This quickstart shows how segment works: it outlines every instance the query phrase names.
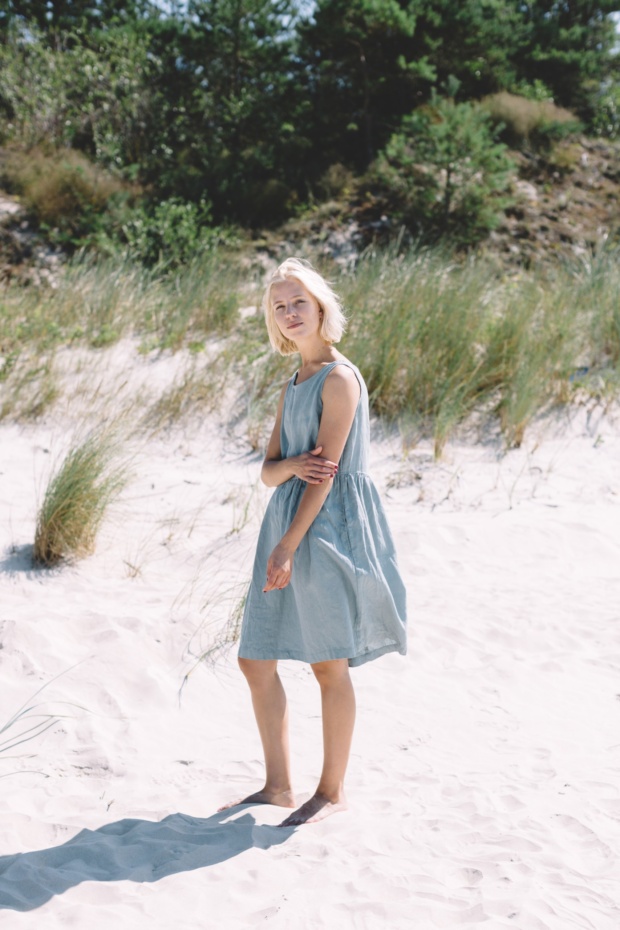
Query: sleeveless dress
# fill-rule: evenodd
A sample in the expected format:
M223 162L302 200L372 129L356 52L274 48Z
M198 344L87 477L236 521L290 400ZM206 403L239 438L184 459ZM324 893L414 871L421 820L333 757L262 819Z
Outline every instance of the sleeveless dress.
M322 411L322 391L325 379L335 366L343 363L353 370L362 389L355 416L331 489L321 509L302 540L294 556L291 580L286 588L264 593L267 559L292 522L307 483L294 476L276 488L271 497L260 529L252 578L246 601L240 639L239 657L253 659L294 659L310 663L347 658L349 666L357 666L391 651L406 654L406 602L404 586L397 567L394 544L377 491L367 471L370 440L367 388L358 369L346 360L329 363L305 381L296 384L297 373L287 382L280 435L282 459L314 449Z

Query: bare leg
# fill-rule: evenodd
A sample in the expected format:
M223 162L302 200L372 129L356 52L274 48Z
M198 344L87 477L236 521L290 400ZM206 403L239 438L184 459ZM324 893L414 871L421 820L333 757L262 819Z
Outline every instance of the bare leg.
M315 663L312 667L321 689L324 755L323 771L315 795L282 822L281 826L294 826L321 820L334 813L348 809L344 791L344 780L349 757L355 719L355 696L349 674L348 663L345 659Z
M239 658L239 665L250 686L253 706L265 757L266 779L264 788L244 798L223 806L220 810L224 810L239 804L262 803L294 808L295 800L291 785L289 757L288 728L288 715L286 697L277 669L277 661L267 660L252 660Z

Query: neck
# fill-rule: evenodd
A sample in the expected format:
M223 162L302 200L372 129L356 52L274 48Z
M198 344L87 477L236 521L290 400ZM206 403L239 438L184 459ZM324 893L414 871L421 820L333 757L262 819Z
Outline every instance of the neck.
M332 345L326 343L322 340L310 339L308 340L299 340L296 345L301 357L301 367L311 367L335 360L339 355Z

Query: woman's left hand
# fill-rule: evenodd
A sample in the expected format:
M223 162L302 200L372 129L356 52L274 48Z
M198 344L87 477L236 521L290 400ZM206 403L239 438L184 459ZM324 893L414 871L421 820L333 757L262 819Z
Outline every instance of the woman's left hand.
M292 571L294 551L279 543L272 552L267 563L267 581L263 591L265 593L270 591L282 589L288 585L290 581Z

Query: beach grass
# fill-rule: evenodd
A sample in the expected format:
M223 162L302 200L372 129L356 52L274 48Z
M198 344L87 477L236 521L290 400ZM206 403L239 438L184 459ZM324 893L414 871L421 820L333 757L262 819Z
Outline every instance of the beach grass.
M125 487L129 479L129 470L121 436L115 428L106 426L93 430L70 448L49 481L37 517L33 555L35 564L51 567L63 561L84 557L93 551L98 531L111 505Z
M30 421L40 418L59 400L62 392L61 379L56 369L54 351L35 354L27 350L9 356L0 372L0 421L7 419Z
M83 711L87 709L73 702L55 700L41 701L35 701L48 687L73 668L63 671L44 684L32 694L30 698L14 711L0 727L0 753L8 752L17 747L34 740L63 719L71 715L59 712L58 708L72 707Z
M215 251L177 271L163 274L121 257L98 260L87 254L77 254L63 269L54 287L40 285L27 287L12 285L0 290L0 352L4 358L16 358L26 346L39 352L61 345L76 343L102 348L113 344L124 336L140 334L149 348L179 348L190 340L196 341L229 330L237 319L237 308L246 300L249 274L241 274L237 255Z
M585 393L592 397L617 395L620 342L620 273L617 254L611 250L574 263L508 276L489 260L475 259L456 264L436 250L400 256L388 252L367 254L358 265L355 272L338 283L353 317L343 347L365 374L373 407L388 418L407 418L418 425L420 435L432 435L437 456L456 428L477 412L498 420L507 448L519 445L532 418L557 404L570 403Z
M225 372L217 356L212 363L201 357L193 357L189 365L185 366L177 375L172 384L161 392L152 403L148 405L138 421L137 434L144 432L148 435L154 435L195 415L202 415L215 411L221 398L222 383L225 377Z
M608 403L620 396L620 253L611 247L565 262L525 271L505 271L496 260L478 256L459 261L438 249L391 249L364 252L353 270L317 260L343 298L351 324L340 348L356 362L366 379L373 410L387 420L408 423L408 436L431 437L438 457L448 441L463 424L496 422L508 448L520 445L532 418L555 406L586 399ZM271 353L260 313L246 312L259 301L264 271L252 255L220 249L171 274L161 275L119 258L99 261L80 255L67 265L55 289L6 287L0 294L0 416L23 420L43 414L63 392L52 361L56 347L77 344L102 350L124 336L138 337L145 352L190 350L194 361L152 404L140 422L147 433L219 405L228 392L238 397L233 416L244 420L247 443L256 452L264 450L281 386L298 361Z
M239 641L244 610L249 588L249 580L234 584L210 596L200 609L205 617L195 631L188 647L188 653L193 659L192 665L184 676L180 690L180 696L191 675L203 664L213 667L218 659ZM226 605L227 610L224 622L213 624L207 619L214 609L221 609L222 605ZM209 645L203 649L201 642L206 633ZM198 651L194 651L197 645Z

